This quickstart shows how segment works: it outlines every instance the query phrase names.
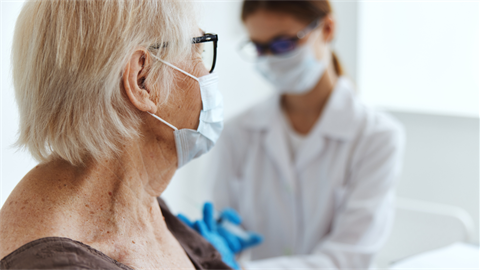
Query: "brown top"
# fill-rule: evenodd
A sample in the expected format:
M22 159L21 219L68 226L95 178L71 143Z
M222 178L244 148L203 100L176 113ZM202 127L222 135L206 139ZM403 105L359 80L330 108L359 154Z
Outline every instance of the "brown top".
M58 237L47 237L32 241L24 245L3 258L0 262L0 269L102 269L125 270L131 270L133 269L109 257L105 254L83 243L68 238ZM231 269L221 260L221 256L212 245L196 232L187 226L171 213L163 200L159 198L157 198L168 228L184 249L196 269Z

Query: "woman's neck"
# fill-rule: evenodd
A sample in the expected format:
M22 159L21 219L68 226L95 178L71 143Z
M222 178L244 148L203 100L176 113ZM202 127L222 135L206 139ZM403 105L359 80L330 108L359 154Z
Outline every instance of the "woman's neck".
M152 201L156 202L156 198L161 195L167 187L177 168L175 151L162 142L152 138L149 143L147 135L141 138L141 140L132 142L123 146L120 152L123 154L113 159L107 160L94 161L89 163L78 177L88 179L89 187L94 193L104 186L106 192L113 198L115 202L128 201L128 205L122 205L123 211L129 212L136 209L128 209L128 206L149 208Z
M156 198L165 190L174 174L177 166L176 161L175 149L170 146L171 142L160 141L155 137L149 138L148 134L142 136L138 139L122 146L120 153L124 153L112 159L87 161L84 167L75 167L61 161L45 164L50 167L46 170L64 175L65 187L71 187L72 193L64 190L57 197L59 201L73 200L67 196L74 197L75 203L69 208L77 218L90 221L76 228L80 240L95 246L96 241L107 243L115 242L128 236L133 242L140 243L147 237L154 238L163 238L164 234L168 232L159 206Z
M332 63L330 63L325 72L314 88L305 94L301 95L294 95L286 94L281 97L281 107L288 117L292 126L295 130L297 132L301 134L308 134L315 124L321 115L338 79Z

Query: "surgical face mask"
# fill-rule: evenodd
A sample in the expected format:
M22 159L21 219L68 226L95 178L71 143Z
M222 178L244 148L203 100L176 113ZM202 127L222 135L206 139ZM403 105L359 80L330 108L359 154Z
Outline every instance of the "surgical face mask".
M157 116L150 113L151 115L173 129L175 138L178 162L178 168L180 168L193 159L198 157L206 153L214 146L220 135L223 129L223 99L218 87L218 77L216 73L212 73L198 78L163 60L153 55L156 59L173 68L198 81L200 85L202 104L202 109L200 115L200 121L197 130L187 129L179 129Z
M280 94L303 94L313 89L324 73L329 63L331 54L327 46L323 59L319 60L316 59L312 42L308 42L308 43L298 47L292 52L287 55L272 55L260 56L256 65L256 69L270 82L274 85L276 91Z

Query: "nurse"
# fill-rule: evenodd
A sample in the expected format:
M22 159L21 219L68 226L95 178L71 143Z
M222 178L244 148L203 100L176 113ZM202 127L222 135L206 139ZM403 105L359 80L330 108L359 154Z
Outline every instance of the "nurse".
M404 145L404 134L401 125L385 113L378 112L364 105L357 96L353 83L345 76L341 66L330 45L335 34L336 24L328 1L244 1L241 17L250 37L250 46L255 48L256 68L275 88L275 93L267 100L254 106L228 123L214 151L213 174L215 182L214 203L217 209L231 207L240 213L245 229L258 232L264 236L264 243L252 250L251 260L242 266L247 269L256 268L367 269L389 235L394 214L393 205L396 182L399 175Z

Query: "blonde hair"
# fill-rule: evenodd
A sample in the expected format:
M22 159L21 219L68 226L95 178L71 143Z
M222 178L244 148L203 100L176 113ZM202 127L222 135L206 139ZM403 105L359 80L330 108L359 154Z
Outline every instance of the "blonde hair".
M82 165L87 157L97 159L109 157L118 152L118 146L127 140L138 137L139 113L129 102L122 90L122 78L123 70L136 48L141 47L147 48L160 47L157 51L150 48L150 52L169 62L179 62L188 60L192 49L191 41L197 28L192 6L187 1L159 0L44 0L26 2L17 20L12 47L13 80L20 116L19 138L16 145L29 150L35 159L42 162L54 157L64 159L75 165ZM171 69L159 61L152 61L145 84L154 87L154 96L163 97L162 102L167 101L174 75Z

